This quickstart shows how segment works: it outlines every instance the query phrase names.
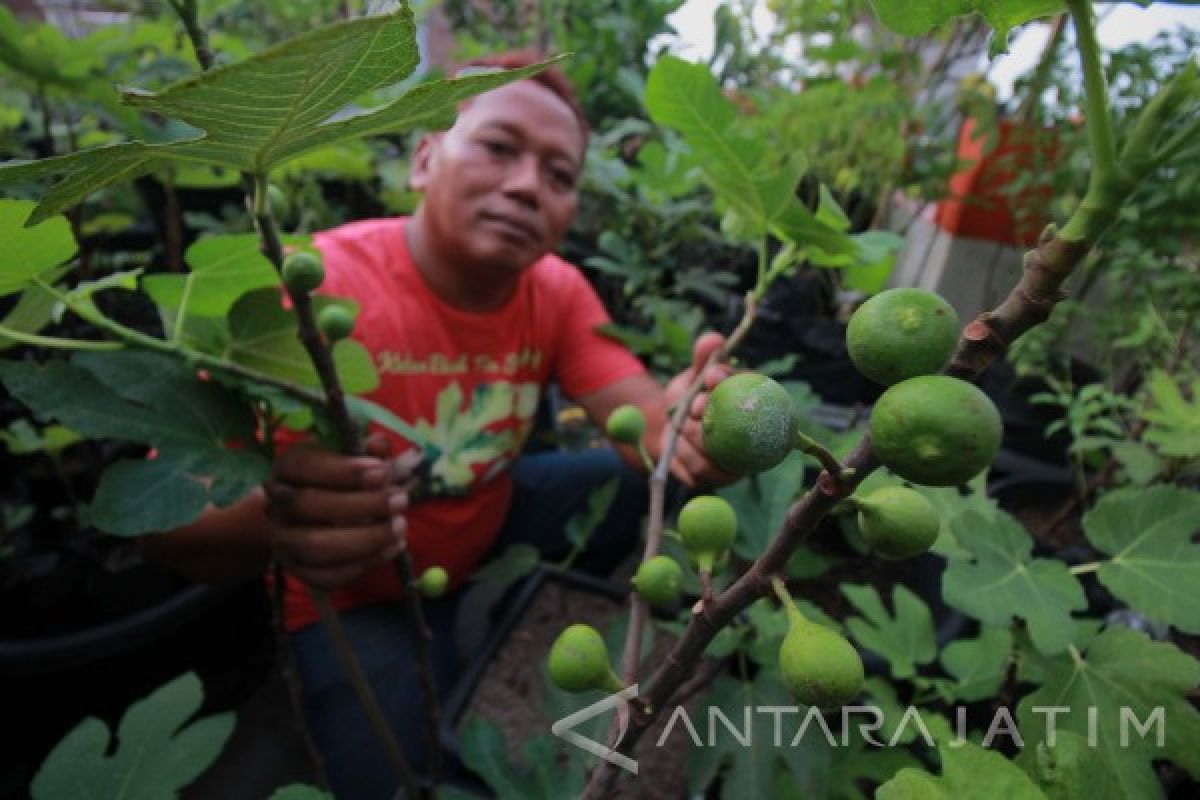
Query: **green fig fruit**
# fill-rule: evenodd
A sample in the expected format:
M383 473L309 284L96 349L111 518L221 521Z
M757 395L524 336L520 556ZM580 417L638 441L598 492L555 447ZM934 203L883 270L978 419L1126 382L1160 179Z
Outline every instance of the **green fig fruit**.
M681 567L674 559L664 555L656 555L641 564L633 578L632 583L637 592L651 604L659 606L669 606L677 602L680 594L683 575Z
M789 628L780 649L779 664L785 682L799 702L822 709L831 709L839 707L854 699L861 691L865 678L864 668L858 652L842 635L822 625L808 620L793 607L788 608Z
M700 570L711 572L716 558L729 549L737 533L737 517L731 505L721 497L713 495L702 495L693 498L684 505L678 516L678 529L685 547L695 560Z
M331 344L349 336L353 330L355 322L354 314L343 306L335 305L327 305L319 312L317 320L320 331Z
M448 587L449 579L447 571L439 566L434 566L425 570L417 581L418 591L425 597L434 598L442 596Z
M710 393L702 419L703 448L716 464L727 471L741 476L768 470L783 461L793 449L797 422L794 405L786 389L770 378L760 374L747 372L735 374L722 380Z
M943 375L927 375L907 379L887 389L876 403L870 415L869 428L872 448L881 462L903 478L914 483L931 486L954 486L967 482L991 464L1001 444L1003 429L1001 418L992 401L976 386L960 379Z
M562 631L552 646L548 659L548 669L552 682L564 691L576 693L597 689L606 690L615 693L625 688L610 666L607 649L603 638L592 626L577 623L569 626Z
M940 372L952 355L959 339L960 326L957 314L947 302L935 293L918 288L897 288L883 291L867 300L852 315L847 326L846 339L849 357L859 371L870 380L889 386L907 378Z
M282 276L285 284L292 293L310 293L319 287L323 281L325 276L323 264L319 255L311 251L300 251L288 255L285 259L282 266Z
M855 503L859 511L858 520L863 537L871 550L881 557L892 559L905 559L927 551L937 539L940 529L940 520L932 504L920 492L904 487L884 487L863 498L856 498Z
M646 422L644 414L640 408L630 403L619 407L610 414L606 422L606 431L609 437L618 442L636 447L640 444L645 430Z

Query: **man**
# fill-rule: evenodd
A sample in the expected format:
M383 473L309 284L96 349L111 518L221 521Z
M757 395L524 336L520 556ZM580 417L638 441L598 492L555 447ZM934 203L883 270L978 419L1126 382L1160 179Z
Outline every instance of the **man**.
M464 104L452 129L422 137L412 158L410 181L424 196L412 219L362 220L316 236L328 274L322 292L355 299L360 307L354 335L373 355L382 383L371 397L414 426L425 439L415 444L390 434L373 433L365 456L350 458L304 443L282 450L267 486L229 509L212 511L189 527L147 543L197 578L260 574L273 553L288 567L285 618L302 676L308 720L338 798L389 797L396 780L374 740L317 619L307 586L327 588L410 758L422 759L421 699L408 631L395 605L402 591L389 564L406 541L417 573L436 565L447 569L457 588L486 555L522 538L550 553L563 544L562 524L589 491L617 472L619 461L612 451L591 451L572 462L557 453L548 464L518 459L543 387L554 380L600 427L618 405L641 406L647 418L645 445L656 458L665 440L666 408L691 382L691 371L676 377L665 392L626 349L594 331L608 316L579 270L550 254L573 221L588 132L575 95L560 72L549 71L489 92ZM644 506L644 475L625 482L614 516L595 535L592 547L605 567L630 550ZM671 467L675 477L693 488L731 480L706 458L698 424L706 395L694 403ZM459 593L426 603L438 679L449 681L455 670L451 631ZM388 457L416 445L437 455L430 467L434 496L412 504ZM723 340L713 333L698 341L694 358L701 365ZM475 63L508 68L534 62L533 57L512 54ZM704 376L710 388L728 371L717 366ZM621 457L640 468L638 455L626 447Z

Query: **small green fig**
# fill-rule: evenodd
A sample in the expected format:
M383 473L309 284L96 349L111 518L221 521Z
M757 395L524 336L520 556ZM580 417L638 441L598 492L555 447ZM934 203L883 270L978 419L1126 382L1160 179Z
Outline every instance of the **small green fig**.
M640 408L630 403L619 407L610 414L606 422L606 431L609 437L618 442L636 447L640 444L645 430L646 423L644 414Z
M567 692L578 693L595 689L601 689L616 693L625 688L610 666L607 649L603 638L594 628L585 624L577 623L569 626L562 631L552 646L548 659L548 670L551 679L556 686Z
M823 709L839 708L859 694L865 679L864 667L857 651L841 634L817 623L808 620L791 604L787 609L789 628L780 649L779 662L784 681L800 703Z
M858 509L858 523L864 539L873 552L886 559L905 559L927 551L936 540L940 529L940 520L932 504L920 492L904 487L884 487L863 498L856 498L854 502Z
M354 314L343 306L335 305L330 305L325 307L319 312L317 320L320 331L331 344L349 336L353 330L355 322Z
M702 418L703 448L714 462L728 472L740 475L749 475L770 469L784 460L793 449L798 424L792 399L784 387L767 376L748 371L729 376L719 383L710 394Z
M700 570L711 572L715 559L726 551L733 543L737 529L737 517L731 505L721 497L713 495L703 495L692 498L684 505L678 516L678 528L685 547L694 558Z
M288 255L283 262L282 275L285 284L292 293L310 293L319 287L323 281L325 276L322 260L318 254L310 251L300 251Z
M439 566L433 566L423 572L417 582L418 590L424 597L435 598L442 596L448 587L449 579L447 571Z
M656 555L641 564L632 580L632 584L639 594L651 604L659 606L670 606L678 600L682 581L682 569L675 560L665 555Z

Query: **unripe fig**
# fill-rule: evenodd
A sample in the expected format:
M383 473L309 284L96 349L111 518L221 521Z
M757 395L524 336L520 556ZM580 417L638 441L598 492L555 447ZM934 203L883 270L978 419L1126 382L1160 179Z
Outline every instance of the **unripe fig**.
M897 288L884 291L870 298L855 311L847 326L846 339L849 357L861 373L871 380L884 385L891 385L907 378L939 372L951 357L958 342L960 325L956 312L944 299L930 291L914 288Z
M548 659L548 668L551 680L561 689L568 692L577 693L595 689L602 689L615 693L621 691L624 687L611 668L605 643L601 635L592 626L577 623L569 626L562 631L552 646Z
M349 336L353 330L355 322L354 314L343 306L330 305L325 307L319 312L317 320L320 331L330 343L339 341Z
M606 431L609 437L618 442L636 447L640 444L644 433L646 421L642 409L630 403L619 407L610 414L606 422Z
M785 459L793 448L797 421L792 401L786 389L772 379L758 373L738 373L724 379L710 392L702 420L703 445L706 452L718 466L729 472L741 475L757 473L770 469Z
M282 271L283 280L288 289L295 293L309 293L318 288L324 280L325 273L320 256L312 251L299 251L288 255L283 262Z
M802 703L822 709L830 709L840 707L858 695L865 679L864 667L857 651L842 635L822 625L809 621L793 606L788 608L789 630L780 648L779 662L784 681L797 699Z
M448 587L449 579L447 571L439 566L434 566L425 570L417 581L418 590L424 597L435 598L442 596Z
M906 379L886 390L876 403L870 416L869 429L872 448L881 462L903 478L914 483L931 486L953 486L965 483L991 464L1000 446L1003 430L1000 415L987 395L974 385L953 377L941 375L927 375Z
M858 520L860 529L867 544L877 555L890 559L905 559L927 551L936 541L940 528L940 520L932 504L919 492L903 487L884 487L863 498L856 498L854 502L859 511Z
M703 495L692 498L684 505L678 516L678 529L685 547L691 553L700 570L711 572L715 559L732 545L737 531L737 517L729 503L719 496Z
M682 581L682 569L674 559L664 555L656 555L641 564L632 580L633 585L639 594L651 604L661 606L670 606L678 600Z

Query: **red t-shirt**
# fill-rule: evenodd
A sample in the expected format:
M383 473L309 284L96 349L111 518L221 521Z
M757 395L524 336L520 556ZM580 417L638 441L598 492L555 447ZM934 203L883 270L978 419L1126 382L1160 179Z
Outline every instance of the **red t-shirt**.
M408 541L416 574L435 564L446 568L455 584L466 578L496 538L507 512L513 488L508 470L530 430L543 386L556 380L568 397L579 397L646 370L626 348L594 331L610 319L581 272L555 255L546 255L520 275L516 292L503 308L487 313L466 312L448 305L429 288L411 260L404 231L406 217L354 222L316 235L314 240L323 257L326 275L321 292L354 299L360 306L353 336L369 350L380 378L380 387L367 396L410 424L440 453L432 465L431 478L448 495L414 503L408 513ZM398 599L401 593L392 566L384 565L331 596L338 609ZM292 631L319 619L305 585L289 575L285 607L286 627ZM396 454L414 445L387 431Z

